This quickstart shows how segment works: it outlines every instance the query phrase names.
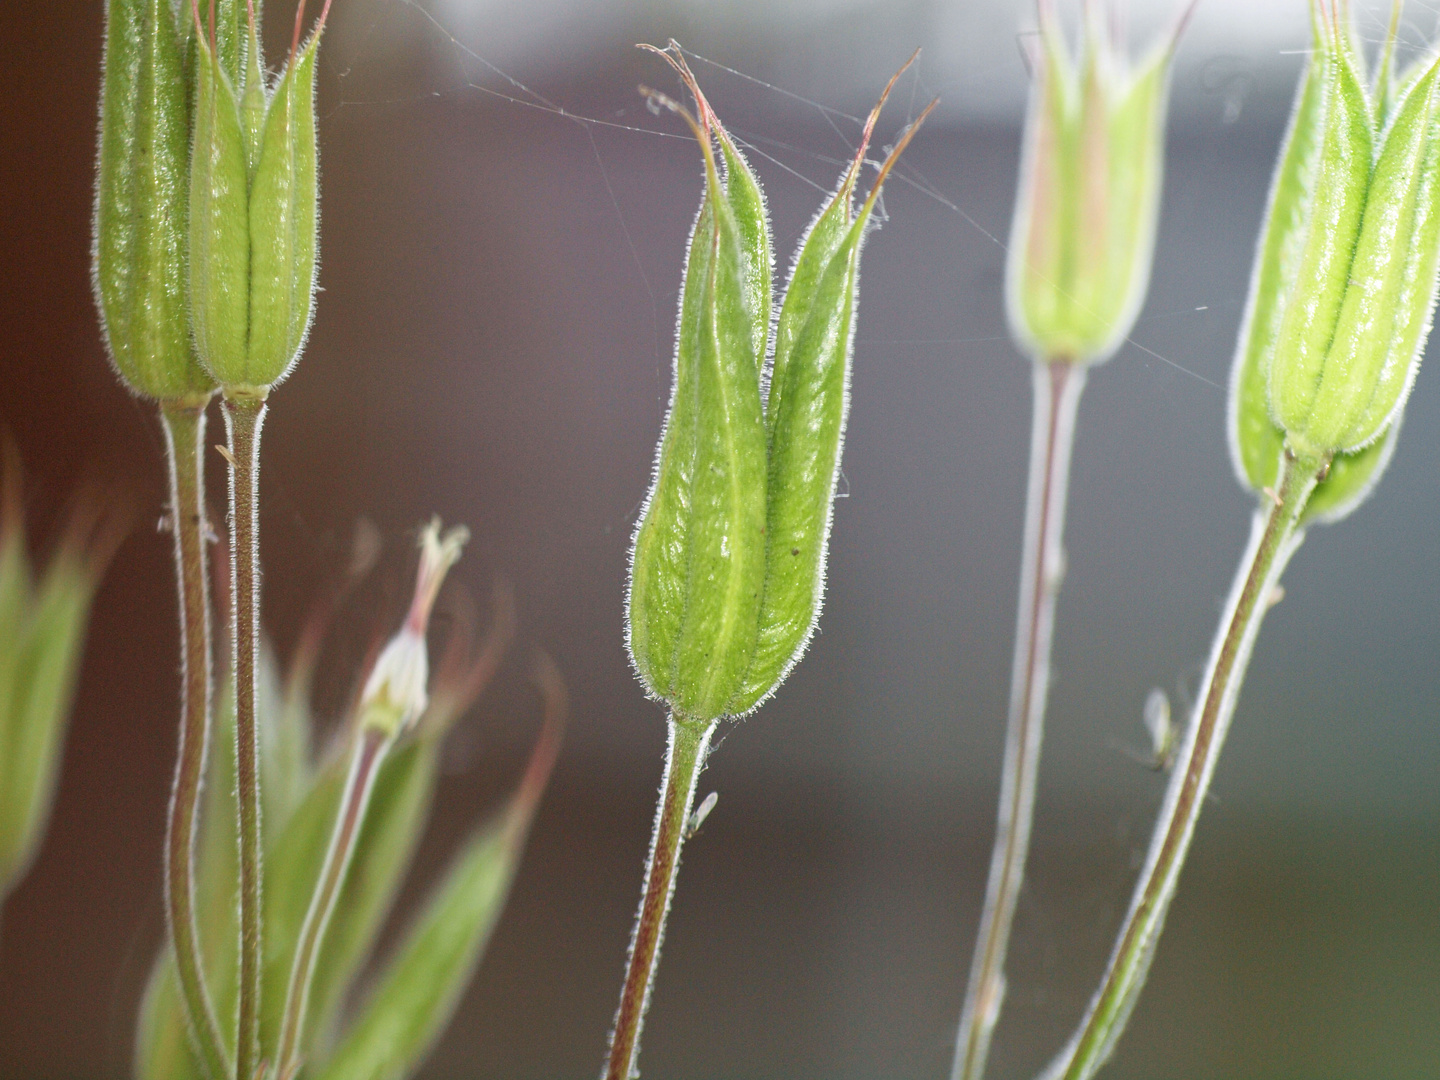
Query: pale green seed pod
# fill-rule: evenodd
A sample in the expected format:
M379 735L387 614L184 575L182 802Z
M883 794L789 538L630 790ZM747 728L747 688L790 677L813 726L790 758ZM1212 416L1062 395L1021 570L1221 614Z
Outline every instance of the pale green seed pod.
M1166 105L1176 34L1163 42L1132 72L1104 25L1099 5L1088 5L1082 54L1077 68L1068 55L1053 7L1041 2L1039 44L1032 54L1033 81L1025 128L1020 187L1007 257L1006 300L1011 331L1027 352L1046 361L1101 362L1113 354L1129 334L1148 286L1161 193Z
M108 0L93 250L93 281L109 356L118 374L133 393L165 401L202 400L213 392L214 382L196 361L188 323L186 267L190 141L189 88L184 62L185 46L168 0Z
M1435 300L1437 264L1440 260L1440 215L1434 206L1440 174L1440 65L1432 62L1395 80L1384 58L1374 103L1362 77L1351 34L1315 10L1315 41L1272 187L1231 380L1230 429L1232 452L1240 479L1258 492L1273 486L1283 446L1306 458L1332 458L1329 472L1306 504L1305 519L1336 520L1359 504L1378 479L1392 454L1403 402L1416 372ZM1388 119L1376 149L1374 114L1383 110Z
M750 711L782 682L813 632L821 607L826 549L846 418L859 254L881 184L920 122L902 136L858 215L852 204L864 147L803 240L776 323L774 351L767 371L761 370L770 318L769 231L760 186L681 63L676 63L699 103L703 126L697 128L707 162L707 187L692 238L682 291L674 385L652 488L635 534L629 603L628 642L637 671L652 696L665 701L682 717L705 721ZM719 142L727 170L723 185L714 164L711 138ZM768 376L768 394L762 395L762 374Z
M751 232L752 250L745 255L731 190L743 201L759 184L719 177L713 153L713 119L702 109L703 128L696 128L705 153L706 189L690 244L682 291L672 394L653 483L635 536L630 591L629 645L637 670L650 692L689 718L709 720L724 714L753 657L765 568L766 440L760 390L761 355L755 349L757 325L768 326L769 312L753 310L748 267L769 264L768 229ZM733 162L746 169L737 152Z
M239 91L203 35L198 45L196 114L191 190L190 254L191 321L201 362L229 395L263 396L295 365L310 326L317 264L318 184L313 76L323 22L294 52L272 92L265 89L257 36L251 26L245 78Z

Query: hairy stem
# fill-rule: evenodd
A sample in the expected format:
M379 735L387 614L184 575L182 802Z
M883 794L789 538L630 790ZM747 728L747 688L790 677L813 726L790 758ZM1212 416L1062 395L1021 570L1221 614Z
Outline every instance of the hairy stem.
M1011 689L995 842L981 920L958 1033L951 1080L980 1080L1004 994L1004 962L1030 841L1048 686L1055 605L1064 571L1063 524L1076 414L1086 375L1085 367L1061 359L1035 364L1033 427Z
M1072 1040L1043 1075L1049 1080L1084 1080L1094 1075L1109 1057L1141 992L1236 703L1254 642L1280 576L1305 534L1297 527L1298 517L1329 461L1299 460L1286 450L1281 466L1277 492L1255 514L1250 541L1222 618L1201 689L1199 708L1177 757L1149 851L1134 892L1132 902L1098 990Z
M353 854L379 768L392 742L383 732L367 729L362 731L356 744L344 788L335 825L318 880L299 935L287 991L276 1057L278 1064L276 1075L283 1078L292 1075L299 1065L300 1044L308 1009L309 996L322 944Z
M211 726L212 651L206 546L206 513L203 477L207 402L163 402L161 409L167 458L171 517L180 615L182 694L176 769L168 811L165 866L166 918L179 986L196 1052L210 1080L226 1080L232 1070L205 979L195 910L194 847L201 786L207 758Z
M266 410L263 400L240 396L225 399L224 406L230 453L229 485L232 595L232 633L235 677L239 875L240 960L236 1054L236 1080L252 1080L259 1061L259 1022L262 968L261 909L262 866L256 680L259 643L259 598L258 495L260 435Z
M636 1073L641 1028L649 1000L666 920L675 885L675 877L697 781L717 722L698 722L671 714L669 722L669 741L665 774L656 816L646 874L646 883L632 938L627 972L612 1036L605 1080L630 1080Z

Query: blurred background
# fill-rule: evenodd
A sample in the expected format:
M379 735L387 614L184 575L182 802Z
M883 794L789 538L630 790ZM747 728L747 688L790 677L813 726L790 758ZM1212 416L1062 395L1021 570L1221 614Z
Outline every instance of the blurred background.
M664 718L631 678L621 632L627 554L668 392L676 288L701 181L698 152L674 118L647 113L635 85L675 86L668 69L631 45L679 38L719 114L749 144L768 193L782 268L887 76L922 45L879 128L883 144L935 94L944 99L884 196L885 223L865 249L850 425L821 634L773 703L724 735L701 784L721 799L687 854L642 1058L647 1077L914 1080L946 1076L991 841L1009 666L1029 423L1029 368L1006 340L1001 284L1027 78L1019 36L1035 27L1031 0L496 0L337 0L321 57L322 291L307 356L274 398L263 453L265 624L283 656L316 595L342 566L356 519L372 519L388 545L373 589L347 606L318 691L322 712L343 702L361 655L409 587L415 526L435 512L475 533L456 576L483 604L497 575L514 583L521 641L458 737L412 899L472 822L508 791L538 725L526 655L538 645L556 656L572 691L574 721L509 905L465 1004L424 1075L550 1079L594 1075L613 1014L660 771ZM1344 524L1313 530L1266 625L1148 989L1107 1076L1122 1079L1434 1077L1440 1070L1440 395L1433 356L1420 376L1394 463L1371 501ZM1251 514L1224 445L1224 389L1270 171L1308 39L1304 0L1202 0L1180 49L1155 276L1132 346L1095 373L1081 410L1035 846L1009 964L1009 996L991 1059L994 1080L1032 1076L1068 1035L1099 975L1158 806L1164 778L1136 762L1148 689L1193 690ZM127 484L143 514L99 594L53 824L36 867L5 909L0 951L0 1078L126 1077L136 1005L161 932L160 847L175 735L175 631L157 422L107 370L90 294L88 263L102 3L4 4L0 422L21 446L36 536L53 535L68 494L88 475ZM1137 49L1174 23L1179 0L1131 0L1129 30ZM1434 6L1411 4L1402 39L1413 52L1436 36ZM269 0L270 55L284 49L293 2ZM1388 4L1357 4L1363 37L1378 40Z

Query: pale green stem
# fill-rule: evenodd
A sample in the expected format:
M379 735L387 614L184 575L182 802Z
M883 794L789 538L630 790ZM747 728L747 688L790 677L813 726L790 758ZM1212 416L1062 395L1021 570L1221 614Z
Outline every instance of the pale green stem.
M612 1038L604 1080L630 1080L636 1073L642 1023L648 1005L685 834L697 783L717 721L701 722L672 715L669 721L669 741L664 779L652 837L645 887L632 938L627 972Z
M1098 990L1071 1042L1043 1073L1044 1080L1089 1080L1110 1056L1142 989L1238 698L1247 665L1265 612L1272 605L1279 577L1305 535L1297 526L1298 516L1329 463L1297 459L1287 450L1282 460L1277 493L1256 511L1251 537L1224 612L1201 689L1199 707L1178 754L1148 854L1133 895L1132 902Z
M997 825L985 900L957 1038L951 1080L980 1080L1005 991L1004 963L1030 841L1047 696L1056 599L1064 573L1063 526L1076 415L1086 376L1086 367L1062 359L1034 364L1034 412L1012 679Z
M287 992L276 1057L279 1077L289 1077L300 1065L301 1040L308 1010L309 997L323 941L353 854L369 803L376 776L392 742L383 732L365 728L357 740L327 853L299 935Z
M205 978L195 911L194 846L200 794L211 729L212 648L207 566L204 479L206 402L164 402L161 407L167 459L172 529L180 614L182 696L176 769L168 812L165 867L166 916L179 988L197 1055L210 1080L224 1080L233 1074Z
M260 437L266 410L263 400L238 396L225 398L224 405L231 461L229 473L232 597L236 718L240 957L236 1054L237 1080L254 1077L259 1064L259 1023L262 974L261 905L262 871L260 785L256 713L259 640L259 549L258 494Z

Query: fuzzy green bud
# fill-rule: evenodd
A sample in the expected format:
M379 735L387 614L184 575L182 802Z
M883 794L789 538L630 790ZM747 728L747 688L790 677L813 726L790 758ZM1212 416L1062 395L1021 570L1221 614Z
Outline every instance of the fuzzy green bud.
M203 399L213 392L214 382L196 361L188 322L186 266L190 143L190 88L184 62L185 45L169 0L108 0L93 249L93 281L109 358L131 392L161 401Z
M702 721L749 712L778 686L805 647L819 616L831 515L845 424L860 250L881 184L919 122L900 139L858 214L852 203L865 146L802 242L775 325L773 352L767 342L771 318L769 228L761 188L740 152L714 115L676 52L666 54L686 79L701 111L695 130L705 155L706 188L692 236L683 280L672 393L651 488L634 540L629 601L628 644L637 671L652 696L666 702L682 717ZM724 164L723 183L716 159L716 144Z
M1331 459L1330 471L1307 502L1305 518L1338 518L1357 505L1378 479L1393 449L1400 413L1415 375L1433 311L1440 254L1440 115L1440 65L1432 61L1395 80L1384 63L1377 91L1369 91L1349 31L1317 9L1314 44L1272 186L1231 381L1230 427L1232 450L1242 481L1258 491L1274 485L1282 446L1307 459Z
M301 351L311 321L317 262L318 182L314 87L315 62L325 13L305 44L297 42L274 90L265 87L257 36L252 24L242 85L237 87L221 57L202 33L198 48L194 159L191 177L190 265L191 319L200 360L229 395L262 397L291 370Z
M1129 334L1144 298L1149 279L1162 182L1164 127L1175 32L1132 72L1104 24L1100 4L1087 5L1083 46L1078 64L1069 57L1053 7L1041 2L1038 43L1032 54L1033 80L1025 128L1020 187L1008 251L1006 287L1007 310L1012 332L1028 353L1038 358L1086 363L1102 361L1112 355Z

